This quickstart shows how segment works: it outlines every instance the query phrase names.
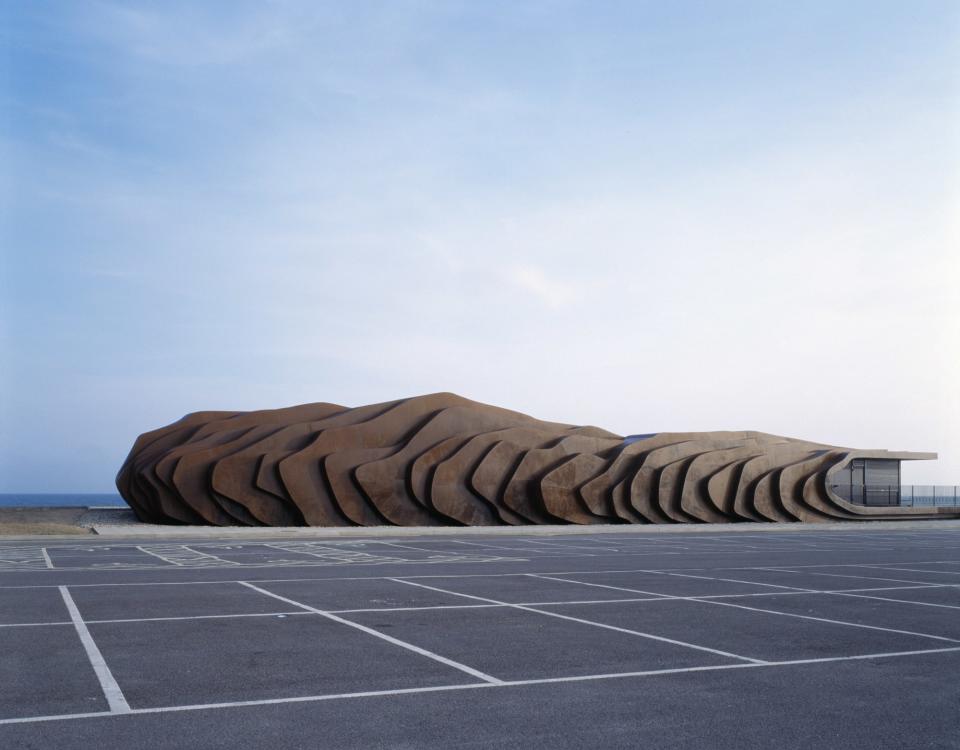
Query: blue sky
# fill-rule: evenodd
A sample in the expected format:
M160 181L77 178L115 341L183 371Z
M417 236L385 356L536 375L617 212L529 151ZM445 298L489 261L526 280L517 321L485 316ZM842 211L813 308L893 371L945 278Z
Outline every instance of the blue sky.
M28 3L0 0L0 482L0 492L106 492L136 435L196 410L265 408L319 400L355 405L445 389L557 421L597 424L624 433L676 430L755 429L842 445L940 451L940 461L905 469L906 480L960 483L960 7L954 2L382 2Z

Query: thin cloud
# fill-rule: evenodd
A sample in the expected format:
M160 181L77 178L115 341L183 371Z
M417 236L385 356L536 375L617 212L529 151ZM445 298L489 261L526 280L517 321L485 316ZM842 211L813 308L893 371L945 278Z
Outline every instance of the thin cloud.
M45 487L16 461L0 468L0 490L105 490L136 433L198 409L268 407L315 400L357 404L444 389L558 421L600 424L622 434L675 429L757 429L847 445L940 450L939 464L918 466L925 480L956 481L960 472L956 291L960 286L956 192L958 184L955 13L888 4L868 16L835 3L790 9L806 22L785 24L780 6L726 7L704 19L681 4L627 3L609 15L577 2L491 9L481 4L395 2L333 5L294 1L205 5L171 2L143 6L108 4L50 10L38 3L15 15L11 110L22 124L0 117L0 149L15 166L0 184L9 197L3 240L3 379L11 398L3 413L0 461L40 445L67 485ZM844 20L845 35L822 35L825 18ZM76 447L76 434L104 448L94 457Z
M507 281L549 308L557 309L565 307L576 301L578 297L577 289L573 285L551 277L541 268L530 265L524 265L511 267L506 275Z

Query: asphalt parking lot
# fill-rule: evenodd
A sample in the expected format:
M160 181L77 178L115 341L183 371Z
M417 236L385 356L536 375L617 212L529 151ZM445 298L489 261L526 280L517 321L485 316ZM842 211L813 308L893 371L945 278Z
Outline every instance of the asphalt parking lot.
M959 748L960 729L960 529L809 532L784 531L762 533L602 534L556 537L380 538L325 541L181 539L0 542L0 748L180 747L365 748L536 747L673 748Z

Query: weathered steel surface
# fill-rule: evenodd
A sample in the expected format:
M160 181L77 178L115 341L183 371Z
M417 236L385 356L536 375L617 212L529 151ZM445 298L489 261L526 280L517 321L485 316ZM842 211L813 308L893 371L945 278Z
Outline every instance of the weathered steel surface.
M935 511L907 508L867 508L850 504L830 491L826 476L855 456L925 459L929 455L860 451L754 432L660 433L632 442L602 429L546 422L445 392L356 408L320 403L257 412L199 412L138 438L117 477L118 490L143 521L224 525L317 526L668 523L783 522L934 515Z

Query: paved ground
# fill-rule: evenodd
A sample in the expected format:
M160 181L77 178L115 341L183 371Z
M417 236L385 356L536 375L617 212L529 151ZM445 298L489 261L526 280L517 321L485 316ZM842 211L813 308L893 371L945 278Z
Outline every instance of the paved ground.
M960 727L960 529L934 530L595 535L527 537L242 541L169 539L0 542L0 747L19 748L433 748L467 747L618 748L959 748Z

